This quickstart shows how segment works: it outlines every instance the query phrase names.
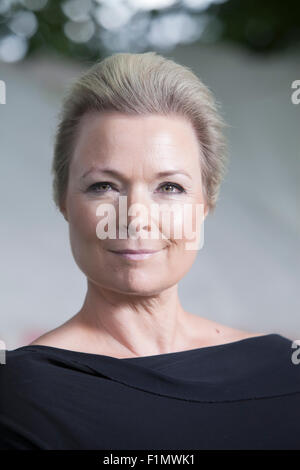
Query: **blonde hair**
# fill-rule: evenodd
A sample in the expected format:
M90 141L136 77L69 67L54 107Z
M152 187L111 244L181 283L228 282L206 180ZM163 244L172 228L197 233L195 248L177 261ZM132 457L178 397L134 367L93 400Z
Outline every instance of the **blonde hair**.
M67 190L69 167L76 142L76 136L82 116L90 111L114 111L129 115L134 114L142 115L153 114L171 115L175 113L188 119L194 128L201 150L199 154L203 187L203 196L210 212L214 211L218 197L221 182L227 170L227 142L222 129L227 126L218 111L218 105L211 92L193 72L190 68L179 64L152 51L143 53L116 53L94 64L78 79L71 86L63 102L59 123L56 130L54 156L52 164L53 184L53 196L56 206L60 209Z

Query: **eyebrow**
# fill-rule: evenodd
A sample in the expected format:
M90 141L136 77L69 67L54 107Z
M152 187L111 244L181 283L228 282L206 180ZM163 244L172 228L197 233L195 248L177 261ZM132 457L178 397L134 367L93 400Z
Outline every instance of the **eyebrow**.
M90 169L83 173L80 179L83 179L91 173L104 173L109 174L113 176L115 176L121 179L125 179L125 178L120 171L109 168L91 167ZM186 171L182 170L165 170L167 171L162 171L157 173L156 176L158 177L171 176L169 175L181 174L186 176L190 179L192 179L191 177Z

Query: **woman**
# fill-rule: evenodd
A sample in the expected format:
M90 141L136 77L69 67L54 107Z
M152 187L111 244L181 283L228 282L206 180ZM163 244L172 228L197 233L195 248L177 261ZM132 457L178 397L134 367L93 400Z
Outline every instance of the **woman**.
M291 340L277 334L252 333L227 326L184 310L178 296L178 283L190 269L199 251L200 232L207 214L215 209L220 185L226 169L226 145L223 133L224 123L211 92L191 70L153 52L141 54L115 54L90 68L71 88L64 102L57 132L53 164L54 201L68 224L72 252L77 265L87 278L87 292L82 308L68 321L38 338L30 344L6 353L6 364L0 368L0 419L2 448L35 449L229 449L300 448L300 371L291 360ZM192 238L184 230L178 232L188 221L192 227ZM190 207L189 218L184 217L184 207ZM138 204L141 212L132 210Z

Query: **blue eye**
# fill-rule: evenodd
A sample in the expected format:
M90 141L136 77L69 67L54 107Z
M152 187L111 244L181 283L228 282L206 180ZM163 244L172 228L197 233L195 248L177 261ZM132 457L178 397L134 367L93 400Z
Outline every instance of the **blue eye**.
M105 190L103 191L98 191L96 190L97 186L101 186L108 185L112 187L111 183L107 182L99 182L92 184L88 189L88 191L99 193L106 192Z
M109 186L112 188L114 187L111 183L107 182L103 181L105 182L97 182L91 185L88 189L89 192L100 193L105 193L108 191L104 190L98 190L96 189L102 186ZM167 183L163 183L160 187L171 187L177 189L177 191L162 191L166 193L166 194L171 193L177 193L177 192L181 193L186 192L182 186L178 184L176 184L169 182L165 182Z
M161 184L161 187L165 187L167 186L175 188L179 191L179 193L185 192L185 190L180 185L168 182ZM174 191L168 191L165 193L174 193Z

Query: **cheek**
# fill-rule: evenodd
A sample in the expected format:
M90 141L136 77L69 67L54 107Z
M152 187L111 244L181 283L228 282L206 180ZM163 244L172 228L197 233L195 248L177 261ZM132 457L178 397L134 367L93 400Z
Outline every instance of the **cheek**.
M185 244L185 240L180 240L179 243L173 244L169 249L169 255L168 259L167 268L172 272L176 273L177 276L180 271L180 277L181 277L188 272L195 260L198 252L197 250L187 250Z
M184 236L184 230L183 232L184 224L184 212L182 204L175 204L170 208L166 208L168 207L161 206L159 215L160 219L160 229L161 233L171 241L175 242L175 244L180 244Z
M79 199L77 202L75 199L69 209L69 235L71 247L74 258L82 264L82 261L92 255L94 249L100 241L97 237L96 230L97 223L96 208L92 205L82 204Z
M166 210L161 212L161 232L177 245L184 245L189 249L196 249L196 245L192 243L196 241L201 234L201 230L203 222L203 216L201 217L203 213L203 204L199 203L188 203L184 204L179 204L172 207L172 210Z

